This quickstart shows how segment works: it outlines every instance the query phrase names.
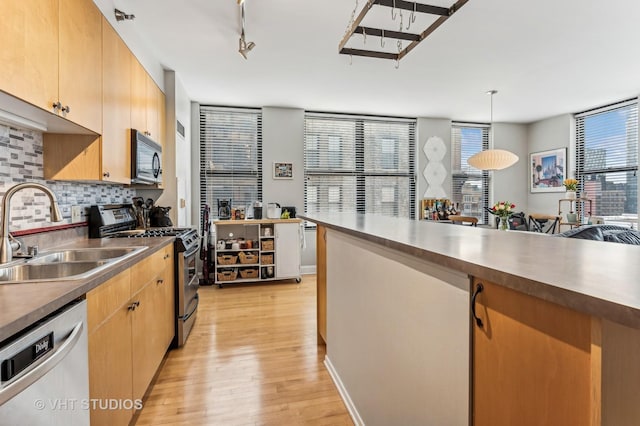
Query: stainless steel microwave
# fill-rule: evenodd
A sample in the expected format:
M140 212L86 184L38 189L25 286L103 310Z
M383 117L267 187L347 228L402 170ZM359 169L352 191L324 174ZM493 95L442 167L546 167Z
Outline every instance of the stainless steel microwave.
M133 129L131 131L131 141L132 153L131 164L132 168L131 173L131 182L141 184L162 184L162 147L140 131Z

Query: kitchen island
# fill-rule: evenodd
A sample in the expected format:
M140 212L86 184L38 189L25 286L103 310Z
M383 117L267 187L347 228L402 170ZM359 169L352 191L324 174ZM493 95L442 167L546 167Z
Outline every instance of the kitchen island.
M634 283L640 271L640 246L558 238L541 234L503 231L367 215L331 214L303 217L318 224L326 251L317 255L326 259L326 306L319 306L319 312L326 310L326 364L358 424L521 424L630 425L640 423L640 409L634 399L640 392L640 368L634 357L640 347L640 288ZM472 306L482 325L471 318ZM319 295L325 291L319 278Z

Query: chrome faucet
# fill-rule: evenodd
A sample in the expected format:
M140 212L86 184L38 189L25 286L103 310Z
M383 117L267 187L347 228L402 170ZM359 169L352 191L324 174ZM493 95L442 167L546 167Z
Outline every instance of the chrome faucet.
M58 206L55 194L47 186L37 183L27 182L15 185L7 190L2 201L2 219L0 231L0 237L1 241L0 250L0 264L6 263L11 261L13 257L11 243L9 239L9 227L10 205L10 200L15 193L26 188L33 188L41 190L49 197L50 202L51 222L60 222L63 218Z

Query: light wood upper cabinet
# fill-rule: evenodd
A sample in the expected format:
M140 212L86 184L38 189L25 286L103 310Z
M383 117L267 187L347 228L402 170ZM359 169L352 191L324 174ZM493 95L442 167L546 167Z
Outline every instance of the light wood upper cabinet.
M161 145L163 144L160 138L159 110L160 96L160 91L159 89L151 77L148 77L146 90L147 96L146 95L147 105L146 109L147 113L147 130L149 137Z
M132 55L128 48L107 21L101 16L100 20L103 32L100 49L103 66L100 70L98 79L104 87L100 89L100 104L105 106L100 108L103 124L103 136L56 134L45 133L43 137L44 177L51 180L72 180L113 182L127 184L131 183L130 107L131 89L130 78Z
M598 401L592 401L592 395L599 394L599 384L592 380L593 369L598 367L599 357L591 354L592 324L589 316L519 292L481 280L474 279L473 290L481 283L485 288L477 295L475 307L476 313L483 323L482 328L473 322L473 426L517 425L589 425L592 413L599 410Z
M97 133L102 133L102 15L92 0L60 0L59 57L59 100L63 107L71 110L64 114L67 118Z
M37 106L60 115L96 133L102 133L102 76L102 35L100 11L91 0L0 0L3 45L0 51L0 89Z
M163 93L151 77L137 59L132 60L131 74L132 76L131 85L131 91L132 95L131 102L131 123L133 128L141 132L160 145L164 145L164 116L165 110L164 101L165 97Z
M2 48L0 48L0 89L36 106L47 110L51 110L53 103L58 101L58 52L59 12L58 0L0 0L0 28L2 28Z
M125 44L105 18L102 18L103 38L103 128L101 146L102 180L129 184L131 180L131 145L130 140L131 118L131 63L133 58L131 53Z
M132 128L144 133L147 131L147 98L146 100L147 82L148 76L142 64L134 57L131 62L131 126Z

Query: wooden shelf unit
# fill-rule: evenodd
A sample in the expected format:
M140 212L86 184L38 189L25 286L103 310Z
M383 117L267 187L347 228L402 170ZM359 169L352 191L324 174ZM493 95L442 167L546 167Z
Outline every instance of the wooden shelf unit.
M216 239L225 241L234 240L252 241L252 247L241 249L216 249L214 257L215 283L220 287L227 284L250 282L270 281L294 278L297 282L301 281L300 267L301 245L291 244L294 238L299 240L301 221L296 219L282 220L262 220L222 220L214 222ZM258 259L257 263L241 263L239 253L255 253ZM232 264L220 264L218 257L226 254L238 255L238 259ZM257 277L241 277L241 271L249 269L257 271ZM234 279L222 279L222 274L229 275L230 271ZM279 240L283 241L282 246L277 245ZM295 231L295 235L291 235Z
M558 201L558 214L561 218L560 223L560 227L565 226L569 226L571 229L575 227L581 226L582 222L581 220L582 216L591 217L592 215L592 199L584 198L578 198L574 199L568 198L563 198ZM577 221L571 222L567 221L566 213L570 214L575 213L577 216ZM569 211L563 214L563 204L568 203ZM588 208L585 206L588 202Z

